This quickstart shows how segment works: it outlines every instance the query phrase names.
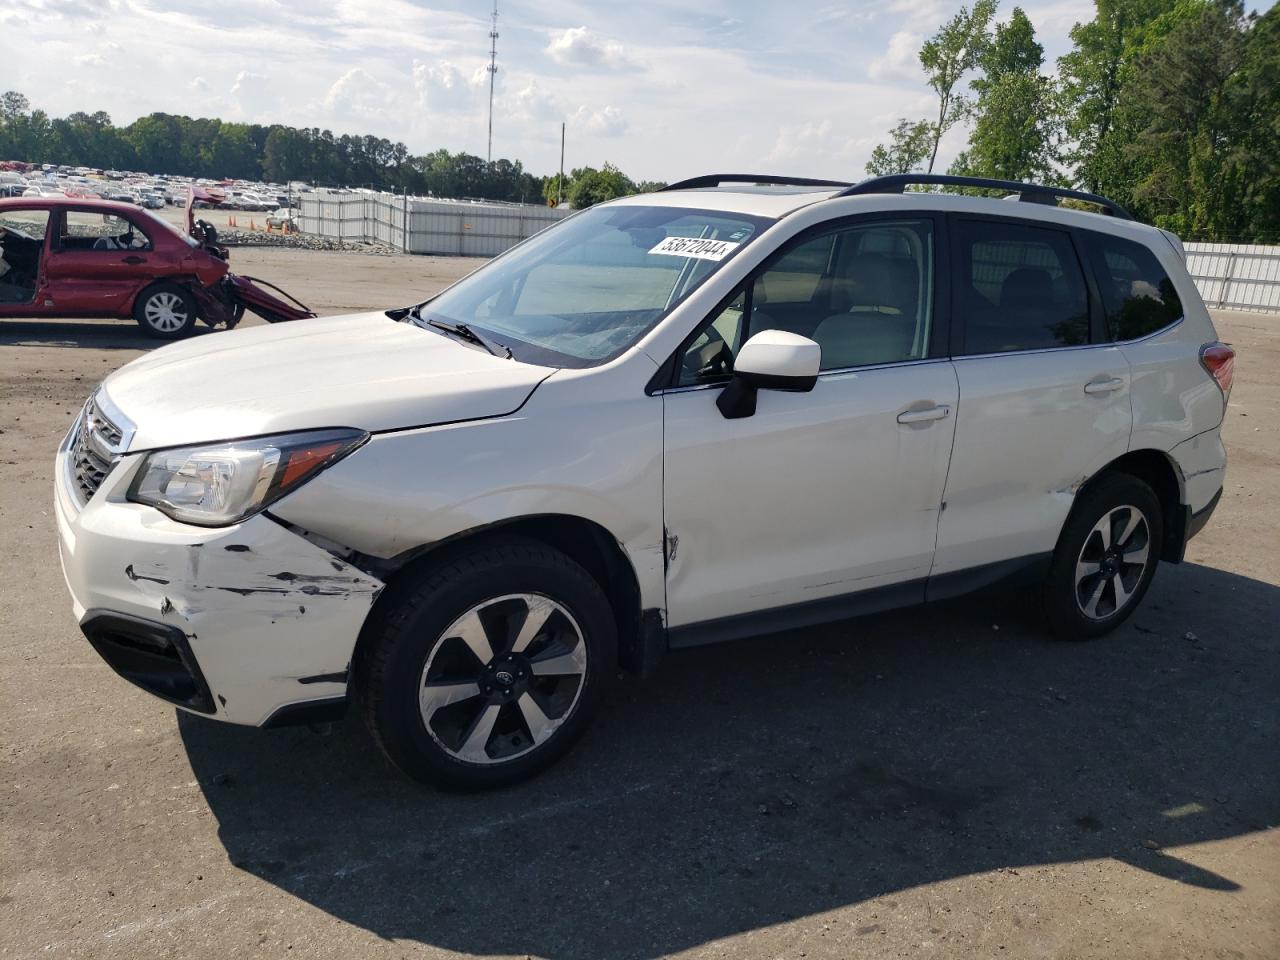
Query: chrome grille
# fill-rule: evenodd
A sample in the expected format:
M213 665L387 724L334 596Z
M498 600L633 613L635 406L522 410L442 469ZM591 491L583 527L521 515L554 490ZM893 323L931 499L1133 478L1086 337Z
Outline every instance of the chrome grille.
M86 504L97 491L121 455L124 443L124 430L105 414L94 396L88 401L78 421L70 450L70 470L73 489L81 505Z

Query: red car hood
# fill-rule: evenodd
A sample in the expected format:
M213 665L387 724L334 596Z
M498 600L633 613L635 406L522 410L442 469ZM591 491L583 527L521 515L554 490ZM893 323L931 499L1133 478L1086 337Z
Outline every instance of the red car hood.
M185 208L188 235L194 235L194 204L197 200L214 204L221 203L225 198L225 192L218 190L209 190L195 185L188 188L188 195Z

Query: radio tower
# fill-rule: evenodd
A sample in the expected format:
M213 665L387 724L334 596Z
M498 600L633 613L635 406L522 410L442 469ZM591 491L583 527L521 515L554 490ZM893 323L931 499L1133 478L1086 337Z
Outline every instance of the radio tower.
M492 163L493 106L495 81L497 69L496 62L496 44L499 34L497 28L498 15L497 0L494 1L492 16L492 27L490 35L491 41L491 62L487 69L490 75L490 90L488 124L488 139L487 162Z

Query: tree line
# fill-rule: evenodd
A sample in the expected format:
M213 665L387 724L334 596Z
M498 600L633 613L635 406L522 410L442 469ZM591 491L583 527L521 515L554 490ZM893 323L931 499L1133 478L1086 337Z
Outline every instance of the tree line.
M1240 0L1095 0L1095 17L1071 30L1072 50L1058 60L1056 76L1046 75L1043 49L1026 14L1016 6L1006 22L995 24L997 0L975 0L972 8L964 7L919 50L920 64L938 107L927 119L901 119L885 143L876 147L866 169L872 174L933 172L941 139L955 126L968 126L968 142L947 173L1046 182L1102 194L1129 208L1138 218L1196 240L1280 241L1280 6L1260 15L1246 14Z
M422 195L536 203L558 198L579 208L627 194L655 189L663 184L633 181L614 166L575 168L560 184L559 174L541 178L526 171L520 162L501 159L490 162L471 154L440 149L424 155L411 155L405 144L369 135L337 135L325 129L238 123L161 113L144 116L125 127L117 127L106 112L76 112L64 117L50 117L17 91L0 94L0 159L202 178L281 182L301 181L323 185L368 187Z

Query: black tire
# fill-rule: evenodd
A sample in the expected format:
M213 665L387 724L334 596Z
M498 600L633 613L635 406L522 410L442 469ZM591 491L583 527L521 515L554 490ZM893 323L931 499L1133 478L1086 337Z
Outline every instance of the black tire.
M157 339L174 340L190 336L198 318L198 309L194 299L186 288L176 283L168 282L159 282L146 289L138 297L134 306L134 318L146 334Z
M1126 620L1138 607L1154 576L1162 548L1163 517L1159 499L1148 484L1128 474L1116 473L1097 479L1077 501L1061 533L1043 590L1045 612L1049 628L1061 639L1080 640L1102 637ZM1122 539L1135 510L1140 514L1139 524L1126 539ZM1107 517L1110 543L1104 550L1102 531L1096 530ZM1142 557L1140 573L1132 558ZM1088 572L1096 564L1097 572Z
M449 789L470 790L498 787L528 778L560 758L586 730L616 669L616 627L609 604L596 580L569 557L538 542L519 538L505 538L480 544L394 587L363 640L355 672L355 693L368 728L385 755L408 777ZM452 681L431 679L439 663L451 664L441 672L467 682L481 660L463 640L445 631L485 603L487 637L506 635L497 645L510 647L523 622L533 613L524 599L502 599L514 595L532 595L562 609L546 617L583 646L586 661L576 693L563 691L572 678L547 679L530 666L521 692L489 685L488 690L434 707L420 707L419 696L433 684L440 687ZM548 681L564 709L541 744L527 718L525 697L546 698ZM553 653L569 647L548 641L556 629L544 625L542 633L528 644L531 666L538 656L563 661ZM481 745L485 755L477 763L459 757L480 722L481 714L494 716ZM504 656L501 650L479 676L482 691L493 677L511 676L518 671L491 673Z

